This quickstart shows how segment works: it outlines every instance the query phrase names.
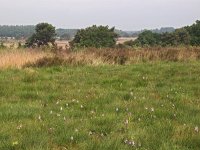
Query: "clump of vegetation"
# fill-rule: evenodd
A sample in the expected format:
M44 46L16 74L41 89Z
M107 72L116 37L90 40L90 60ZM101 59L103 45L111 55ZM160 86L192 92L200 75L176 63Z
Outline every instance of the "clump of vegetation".
M166 47L167 46L175 46L186 45L199 46L200 44L200 21L196 21L196 23L191 26L184 27L179 29L177 29L173 32L167 33L169 32L158 34L160 33L157 33L150 31L147 30L140 34L139 35L137 39L138 40L126 42L123 44L130 46L139 46L143 47L162 46Z
M6 47L3 42L0 42L0 49L5 49Z
M72 48L81 48L90 47L99 48L110 47L114 47L116 43L117 34L115 32L115 28L108 29L110 28L107 26L98 26L94 25L94 26L86 28L86 29L79 30L75 36L75 37L71 43L70 44Z
M57 66L61 66L65 64L65 60L60 57L56 56L52 56L54 57L44 57L39 59L34 62L25 64L23 67L25 68L28 67L46 67Z
M50 42L53 46L55 42L56 31L55 30L55 26L54 28L51 24L45 23L41 23L37 25L36 26L35 31L36 31L26 42L26 46L29 47L36 48L34 47L48 46Z
M189 33L190 37L191 35L190 44L194 46L199 46L200 44L200 20L197 20L195 24L194 22L194 24L190 26L186 26L185 28Z

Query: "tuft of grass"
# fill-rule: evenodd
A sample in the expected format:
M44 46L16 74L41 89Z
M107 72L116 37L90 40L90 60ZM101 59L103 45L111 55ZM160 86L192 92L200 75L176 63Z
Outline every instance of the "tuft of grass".
M43 57L51 55L47 52L39 51L40 50L23 49L17 49L15 50L4 50L0 51L0 68L6 69L7 68L22 68L25 64L30 63L32 63L38 60L39 59L43 58Z
M200 124L200 75L200 61L195 61L191 62L165 62L139 63L132 65L83 66L57 66L37 68L11 69L0 70L0 149L12 149L21 150L30 149L34 150L61 149L98 149L107 150L114 149L118 150L125 149L148 149L155 150L159 149L194 150L199 150L200 132L199 133Z

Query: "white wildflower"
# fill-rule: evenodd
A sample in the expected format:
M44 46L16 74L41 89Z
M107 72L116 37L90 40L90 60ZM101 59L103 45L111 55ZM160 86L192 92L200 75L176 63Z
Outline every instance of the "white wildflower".
M117 113L119 110L119 108L116 108Z
M135 146L135 142L133 140L132 142L132 146Z
M92 135L93 134L92 131L89 131L89 135Z
M72 140L74 140L74 137L72 136L69 138Z
M126 140L125 138L124 143L127 144L128 142L127 138Z
M20 130L22 128L22 124L21 123L18 127L17 125L17 130Z
M38 119L41 120L41 116L39 114Z
M154 112L154 108L151 108L151 111Z
M130 120L126 120L125 123L125 125L128 125L129 121Z
M195 128L195 132L197 132L198 134L199 130L198 126L197 125Z

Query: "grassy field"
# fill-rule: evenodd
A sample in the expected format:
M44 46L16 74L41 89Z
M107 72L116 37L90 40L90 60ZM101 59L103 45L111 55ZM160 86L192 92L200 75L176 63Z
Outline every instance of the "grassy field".
M193 61L191 62L163 62L141 63L123 66L114 65L96 66L81 66L75 67L71 66L59 67L37 68L13 69L6 69L0 70L0 149L5 150L42 150L53 149L58 150L71 149L84 150L82 149L101 150L116 150L129 149L152 150L198 150L200 147L200 134L199 130L200 124L200 61Z

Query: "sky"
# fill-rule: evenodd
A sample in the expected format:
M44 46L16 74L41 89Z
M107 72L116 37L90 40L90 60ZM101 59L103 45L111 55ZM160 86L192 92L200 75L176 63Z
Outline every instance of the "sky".
M111 27L115 26L117 29L133 31L137 30L146 29L153 29L163 27L176 27L176 28L192 24L198 19L200 20L200 0L0 0L0 25L34 25L41 22L47 22L52 24L58 28L84 28L95 24L98 25L108 25Z

